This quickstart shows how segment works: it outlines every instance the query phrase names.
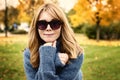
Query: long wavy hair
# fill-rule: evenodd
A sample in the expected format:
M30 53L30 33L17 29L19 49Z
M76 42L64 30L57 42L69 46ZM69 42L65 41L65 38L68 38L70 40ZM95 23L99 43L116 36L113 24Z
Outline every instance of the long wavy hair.
M74 33L72 29L69 24L65 14L62 10L61 8L56 5L52 3L47 3L45 4L44 4L37 9L34 16L30 26L29 37L28 46L30 50L30 61L33 67L36 68L39 66L39 48L42 44L43 42L38 33L38 31L36 27L36 22L38 19L40 15L43 11L45 11L50 14L53 18L60 20L64 23L61 28L61 31L59 39L60 39L60 51L68 54L70 59L74 58L78 58L76 57L81 54L83 51L80 47L75 38Z

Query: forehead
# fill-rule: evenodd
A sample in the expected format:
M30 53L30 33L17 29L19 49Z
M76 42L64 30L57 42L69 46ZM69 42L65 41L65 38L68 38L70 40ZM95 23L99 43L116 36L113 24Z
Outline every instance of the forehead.
M40 16L39 14L38 20L43 20L50 21L55 18L51 15L51 14L46 11L42 11L44 12L41 12Z

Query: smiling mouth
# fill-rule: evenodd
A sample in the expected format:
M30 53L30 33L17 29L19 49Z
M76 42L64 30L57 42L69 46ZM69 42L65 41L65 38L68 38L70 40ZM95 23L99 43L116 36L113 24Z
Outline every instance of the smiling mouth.
M43 34L47 36L52 36L54 34Z

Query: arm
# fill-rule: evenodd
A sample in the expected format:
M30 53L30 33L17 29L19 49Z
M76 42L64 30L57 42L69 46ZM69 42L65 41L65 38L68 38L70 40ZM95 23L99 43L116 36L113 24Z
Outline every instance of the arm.
M76 58L78 59L71 59L69 64L67 64L63 66L63 65L60 60L59 57L56 52L56 48L49 46L44 46L40 48L39 52L41 53L40 60L41 61L39 69L40 72L38 73L42 74L42 80L74 80L76 76L80 70L83 60L83 54L81 54L81 55ZM59 74L56 74L55 65L55 63L56 65L55 60L59 60L58 62L58 66L59 65L64 68L62 70ZM60 64L61 63L61 66Z
M61 70L60 74L58 74L60 78L60 79L65 80L74 80L77 75L79 71L82 71L80 70L83 62L84 55L83 54L79 55L76 59L70 59L69 63L64 66L63 65L60 60L58 55L57 53L55 63L57 67L63 67L62 72ZM82 75L80 75L81 77L82 79ZM81 73L80 72L80 74L81 74ZM81 80L81 79L80 78L80 80Z
M51 46L41 46L39 50L40 55L39 53L40 57L40 66L38 70L38 74L41 74L43 76L38 76L38 78L42 77L42 79L40 80L59 80L57 76L56 74L55 76L56 71L55 73L55 66L54 61L56 52L56 48L55 48Z
M45 46L47 47L41 47L39 50L40 54L41 52L40 57L40 65L38 69L38 71L34 70L30 64L30 62L26 60L24 65L25 65L26 74L28 79L29 80L74 80L74 79L79 71L80 68L83 60L83 55L79 56L78 58L74 60L70 60L71 63L66 65L61 72L61 73L56 75L55 66L55 61L54 63L55 57L56 49L50 46ZM58 59L59 61L59 57L58 56L56 60Z
M57 76L55 74L55 70L54 59L56 51L56 48L54 48L50 46L41 46L39 50L40 60L40 65L38 69L34 69L31 64L30 61L30 54L29 49L26 49L24 52L24 65L25 71L27 78L27 80L59 80Z
M35 80L35 76L37 72L37 67L36 69L32 67L31 63L30 62L30 52L28 48L24 50L24 61L23 59L24 63L24 66L25 72L27 79L28 80Z

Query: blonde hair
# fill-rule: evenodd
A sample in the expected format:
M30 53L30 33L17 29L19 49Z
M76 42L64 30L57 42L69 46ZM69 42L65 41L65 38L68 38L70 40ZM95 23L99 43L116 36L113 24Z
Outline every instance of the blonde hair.
M52 17L57 19L63 21L64 24L63 25L61 28L61 32L60 39L61 43L60 47L61 49L60 51L68 54L69 56L69 58L75 58L80 54L82 53L82 49L80 48L78 43L77 42L75 38L74 33L70 26L69 25L68 21L65 14L61 9L61 8L57 6L54 4L50 3L46 3L39 7L34 16L30 27L29 36L28 46L30 50L30 61L32 65L34 68L39 66L39 48L42 44L42 41L38 33L38 31L36 27L36 21L37 21L40 14L44 11L45 11L51 15Z

